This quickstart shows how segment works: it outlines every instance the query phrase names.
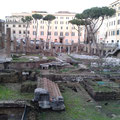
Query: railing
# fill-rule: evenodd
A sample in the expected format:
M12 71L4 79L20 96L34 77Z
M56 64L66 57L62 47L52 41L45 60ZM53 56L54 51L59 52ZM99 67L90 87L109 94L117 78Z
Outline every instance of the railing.
M27 108L26 104L24 110L21 120L26 120Z

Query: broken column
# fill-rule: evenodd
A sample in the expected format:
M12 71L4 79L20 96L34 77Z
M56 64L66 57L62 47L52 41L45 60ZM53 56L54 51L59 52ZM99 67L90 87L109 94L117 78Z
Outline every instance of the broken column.
M62 52L61 47L60 45L60 54Z
M14 46L14 52L16 53L17 48L17 44L16 37L15 37L13 42Z
M11 55L11 29L9 28L7 28L7 41L6 46L7 44L6 51L6 52L9 58Z
M23 39L21 39L20 44L20 51L23 52Z

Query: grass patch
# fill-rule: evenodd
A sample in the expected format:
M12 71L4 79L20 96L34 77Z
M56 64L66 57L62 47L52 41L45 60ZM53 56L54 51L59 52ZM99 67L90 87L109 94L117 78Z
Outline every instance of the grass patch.
M12 89L5 87L7 86L1 85L0 86L0 100L19 100L17 99L24 100L29 100L33 99L33 93L20 93L20 91L16 90L12 90Z
M65 90L63 94L66 108L66 110L61 112L49 111L43 112L39 113L37 120L112 120L112 118L111 118L107 116L106 116L104 112L103 113L96 108L96 105L98 105L91 102L86 102L87 99L86 98L84 93L80 92L75 92L68 88L65 88ZM119 120L119 118L115 118L114 120ZM119 112L120 114L120 111Z
M12 62L29 62L29 59L27 58L12 58Z
M55 60L55 57L51 56L47 56L47 59L50 60Z

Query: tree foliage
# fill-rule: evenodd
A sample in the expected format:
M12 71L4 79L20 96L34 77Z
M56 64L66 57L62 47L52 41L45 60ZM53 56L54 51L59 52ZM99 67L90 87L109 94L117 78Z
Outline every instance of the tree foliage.
M30 16L26 16L21 19L23 21L21 22L27 23L32 21L34 19Z
M27 40L27 35L28 31L27 30L29 25L33 19L31 16L26 16L21 19L24 24L25 22L26 26L26 38Z
M89 39L88 41L89 43L94 42L99 50L97 43L95 42L97 41L96 38L96 34L98 30L99 30L102 25L104 20L106 17L110 17L114 15L116 12L116 10L111 8L105 7L92 7L94 8L87 9L82 12L83 13L77 14L75 16L76 20L73 20L71 23L73 24L80 25L80 24L85 26L85 27L87 31L87 38ZM82 24L83 23L85 24Z
M74 25L80 26L81 25L85 25L85 21L84 20L74 19L72 20L71 20L68 22Z
M43 18L43 15L39 14L33 14L32 16L35 20L39 20Z
M94 8L84 10L81 14L76 14L76 15L75 17L80 20L84 20L86 22L85 26L87 30L88 34L91 34L93 41L96 42L95 37L95 35L100 28L103 23L103 22L105 18L105 17L109 17L113 16L116 12L114 9L106 7L92 7Z
M49 14L47 15L42 19L46 21L51 21L55 19L56 17L53 15Z

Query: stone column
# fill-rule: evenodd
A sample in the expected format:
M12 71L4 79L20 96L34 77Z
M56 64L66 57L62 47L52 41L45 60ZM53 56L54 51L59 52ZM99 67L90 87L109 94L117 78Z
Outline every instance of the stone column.
M44 41L44 50L46 50L46 41Z
M7 28L7 39L6 48L6 52L9 58L11 55L11 29L9 28Z
M17 50L17 46L16 37L14 37L13 45L14 43L13 47L14 45L14 51L16 54Z
M60 54L62 52L61 47L60 45Z
M76 46L76 53L78 53L78 46Z
M1 22L0 23L0 49L3 49L5 47L4 44L4 39L5 41L3 34L4 36L4 31L3 24L5 23Z
M20 51L23 52L23 39L21 39L20 44Z
M70 54L70 46L68 46L68 54Z

